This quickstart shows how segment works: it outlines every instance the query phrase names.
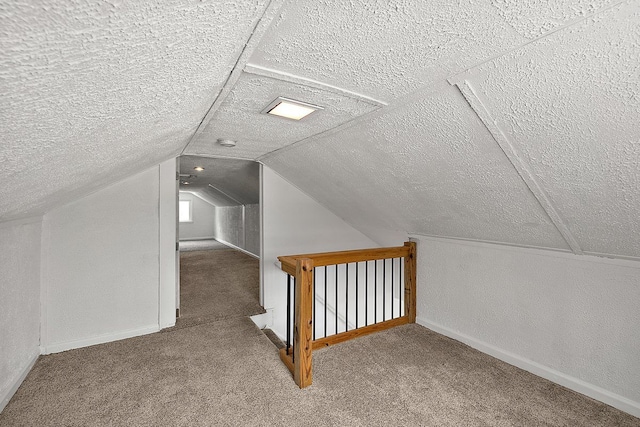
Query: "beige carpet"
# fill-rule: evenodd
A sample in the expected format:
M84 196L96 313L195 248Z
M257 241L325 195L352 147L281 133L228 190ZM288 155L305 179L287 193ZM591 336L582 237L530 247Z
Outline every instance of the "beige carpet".
M258 260L233 250L217 250L181 253L181 281L182 317L175 328L156 334L41 357L0 418L1 426L377 426L640 426L640 420L499 361L417 325L408 325L314 352L314 384L306 390L298 389L277 354L276 347L246 316L262 312L258 299Z
M183 252L180 256L180 308L181 316L177 322L176 328L191 326L231 317L249 316L265 312L259 301L259 260L236 250L229 249L223 250L218 250Z
M213 239L206 239L202 240L184 240L179 242L179 248L181 253L192 251L207 250L230 249L230 247Z
M314 352L314 384L303 391L296 387L269 339L247 318L231 318L224 320L42 357L0 417L1 426L640 426L640 420L499 361L417 325L407 325Z

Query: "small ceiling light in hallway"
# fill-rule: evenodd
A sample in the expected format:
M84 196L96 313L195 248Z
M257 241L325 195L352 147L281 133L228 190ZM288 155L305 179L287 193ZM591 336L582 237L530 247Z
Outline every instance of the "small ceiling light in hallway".
M193 168L195 169L194 170L198 171L198 172L206 170L205 169L205 168L201 166L197 166Z
M271 103L264 109L262 111L263 114L267 114L274 115L294 120L300 120L318 110L322 110L323 107L299 101L288 99L283 97L279 97Z

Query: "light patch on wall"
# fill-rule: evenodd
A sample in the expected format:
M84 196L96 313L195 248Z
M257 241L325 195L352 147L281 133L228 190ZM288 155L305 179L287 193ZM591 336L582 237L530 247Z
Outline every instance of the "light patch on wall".
M179 203L179 222L193 222L191 200L180 200Z

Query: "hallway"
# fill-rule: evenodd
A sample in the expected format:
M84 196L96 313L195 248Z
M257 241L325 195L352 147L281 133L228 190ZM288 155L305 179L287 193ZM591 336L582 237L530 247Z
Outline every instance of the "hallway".
M224 246L220 249L180 252L180 318L177 319L176 328L191 326L233 317L246 317L265 312L259 301L259 260L236 250Z

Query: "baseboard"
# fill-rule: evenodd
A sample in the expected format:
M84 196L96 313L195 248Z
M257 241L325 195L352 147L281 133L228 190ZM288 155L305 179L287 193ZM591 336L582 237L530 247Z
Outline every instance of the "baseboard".
M417 323L436 332L464 343L480 351L503 361L524 370L597 400L640 418L640 402L636 402L584 381L525 358L521 356L504 350L467 335L457 332L446 327L429 321L423 318L416 318Z
M220 239L213 239L221 243L234 249L244 253L254 258L258 259L260 258L259 256L248 251L235 245Z
M211 240L215 240L217 239L213 236L209 236L211 237L205 237L189 238L179 239L179 242L194 242Z
M145 335L157 332L161 329L157 324L146 327L102 335L59 343L49 344L41 347L41 354L51 354L78 348L80 348L104 343Z
M25 367L20 373L20 374L6 391L2 391L0 403L0 414L9 402L20 386L37 361L39 356L38 351L33 355L32 355L28 363Z

